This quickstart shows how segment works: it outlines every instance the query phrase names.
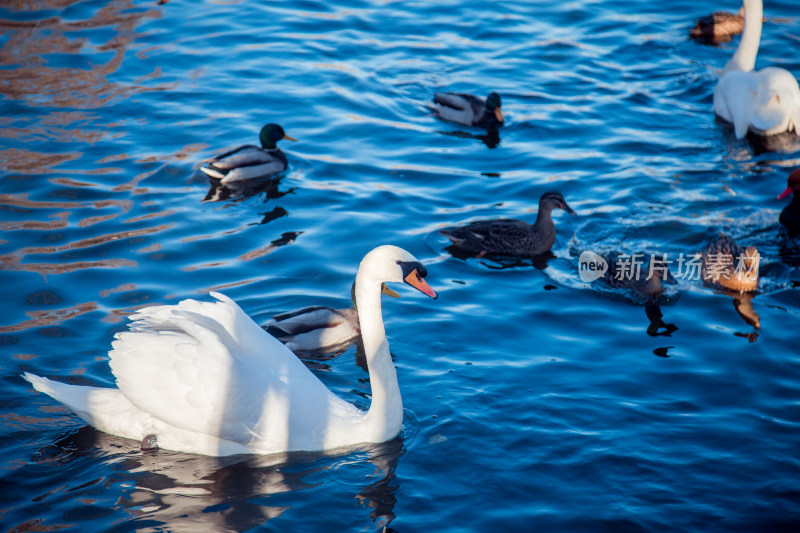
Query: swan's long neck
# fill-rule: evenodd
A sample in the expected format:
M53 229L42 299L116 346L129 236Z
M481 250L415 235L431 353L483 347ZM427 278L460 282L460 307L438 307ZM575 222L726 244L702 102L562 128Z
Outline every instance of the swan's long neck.
M724 71L739 70L748 72L753 70L759 46L762 28L763 7L762 0L745 0L744 5L744 27L741 39L735 53L725 66Z
M369 426L369 430L376 442L388 439L396 435L402 426L403 407L395 368L392 361L382 319L381 306L381 282L363 273L360 268L356 281L356 299L363 345L368 367L372 392L372 402L364 422Z

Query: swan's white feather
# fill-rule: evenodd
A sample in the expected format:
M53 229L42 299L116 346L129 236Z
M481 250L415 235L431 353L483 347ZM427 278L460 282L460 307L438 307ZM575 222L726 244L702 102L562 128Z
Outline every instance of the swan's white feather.
M299 449L324 445L324 435L331 415L358 417L360 412L330 392L302 363L292 352L254 323L235 302L218 293L212 293L218 302L182 301L178 305L146 308L134 314L130 331L118 334L110 354L110 364L120 390L132 404L171 426L244 444L265 453L290 446L289 435L307 435L310 431L318 434L319 442L308 439ZM270 424L270 420L287 420L289 425ZM275 443L278 449L268 450Z

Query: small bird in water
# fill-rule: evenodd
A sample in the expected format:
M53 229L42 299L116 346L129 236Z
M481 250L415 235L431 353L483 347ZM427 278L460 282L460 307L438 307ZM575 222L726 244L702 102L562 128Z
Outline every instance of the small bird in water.
M604 274L604 281L610 288L628 289L648 300L656 298L665 291L664 283L671 284L677 283L668 268L666 263L659 265L659 261L656 255L652 255L648 266L640 269L626 269L622 254L614 252L606 254L605 259L609 267Z
M725 12L715 12L699 19L696 24L690 31L690 37L697 40L711 44L717 44L730 41L734 36L742 32L744 27L744 9L740 8L739 12L736 14Z
M501 256L532 257L549 252L555 241L556 235L555 227L551 215L552 209L562 209L573 215L576 215L559 192L551 191L543 194L540 199L537 220L533 225L523 221L511 219L503 219L476 221L462 227L449 228L439 231L445 236L458 248L478 257L489 255Z
M433 101L437 105L433 107L437 113L438 117L444 120L468 126L472 126L490 129L502 127L504 123L504 118L501 108L501 97L495 92L490 93L486 100L474 95L462 93L442 92L444 93L435 93Z
M727 235L721 233L711 241L710 241L702 253L701 274L704 283L714 288L738 292L751 292L757 290L758 285L760 256L756 247L752 246L744 248Z
M800 169L797 169L789 174L787 188L778 197L778 199L783 199L793 194L792 201L783 209L780 215L779 222L787 229L789 236L794 237L800 234Z
M261 147L250 145L243 145L207 160L200 170L212 178L220 179L222 184L263 177L284 171L287 167L287 157L275 144L282 139L293 141L298 140L286 134L281 126L270 122L261 129L260 136Z
M361 333L358 313L355 303L355 282L351 287L351 298L354 303L353 307L339 309L322 306L309 306L273 316L273 321L263 327L269 333L287 346L290 350L304 354L325 354L339 351L360 340ZM383 283L381 293L388 296L399 298L399 294Z

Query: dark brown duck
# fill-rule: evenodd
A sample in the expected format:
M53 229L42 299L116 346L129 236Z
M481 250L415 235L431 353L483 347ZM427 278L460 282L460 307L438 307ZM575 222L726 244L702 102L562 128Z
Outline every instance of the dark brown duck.
M488 255L502 256L533 257L550 251L556 237L556 230L551 214L554 209L562 209L573 215L576 213L568 205L560 192L552 191L543 194L539 202L539 208L536 222L532 224L513 219L503 219L476 221L462 227L444 229L439 232L448 238L457 247L471 254L481 257Z
M721 233L710 241L702 253L702 263L701 274L704 283L714 288L738 292L749 292L756 291L758 286L760 256L756 247L751 246L744 248L727 235Z

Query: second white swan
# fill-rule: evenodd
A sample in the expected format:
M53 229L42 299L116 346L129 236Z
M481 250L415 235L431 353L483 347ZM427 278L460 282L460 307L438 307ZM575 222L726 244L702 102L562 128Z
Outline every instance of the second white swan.
M755 134L762 136L774 135L789 131L797 133L800 126L800 89L797 81L789 71L775 67L769 67L756 71L754 68L761 37L763 9L762 0L744 0L744 28L740 42L733 56L727 63L714 91L713 103L715 112L721 118L733 124L736 137L740 139L745 137L749 130Z

